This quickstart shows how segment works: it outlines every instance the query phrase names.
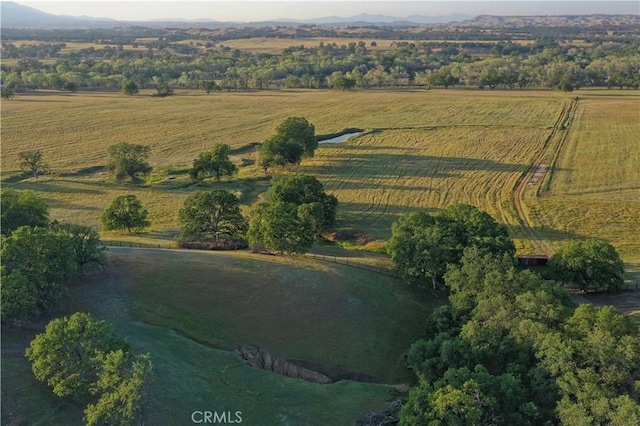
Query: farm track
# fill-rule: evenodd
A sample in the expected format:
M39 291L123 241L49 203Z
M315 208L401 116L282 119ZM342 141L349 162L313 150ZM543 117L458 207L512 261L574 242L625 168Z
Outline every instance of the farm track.
M517 182L513 191L513 202L524 233L539 253L551 256L553 252L542 240L536 233L531 220L526 212L523 196L528 184L532 181L536 172L540 167L544 159L547 158L551 150L553 150L552 163L546 174L551 174L568 134L568 129L575 115L577 104L577 97L565 105L562 110L540 152L536 157L526 173L523 174ZM535 195L538 196L540 188L548 181L545 177L539 185Z

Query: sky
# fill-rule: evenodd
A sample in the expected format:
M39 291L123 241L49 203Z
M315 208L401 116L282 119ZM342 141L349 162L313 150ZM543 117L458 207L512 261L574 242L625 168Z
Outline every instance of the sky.
M594 14L598 13L613 14L640 14L640 1L610 1L604 0L584 1L548 1L544 0L532 1L438 1L408 0L402 1L350 0L346 1L334 0L302 0L282 1L260 0L245 1L241 0L174 1L152 0L113 0L109 1L91 0L69 0L65 1L45 0L18 0L17 3L57 15L85 16L111 18L121 20L155 20L198 19L247 22L270 20L281 18L304 19L332 16L349 17L363 13L405 17L415 14L419 15L438 16L460 13L470 15L488 14L493 15L505 15Z

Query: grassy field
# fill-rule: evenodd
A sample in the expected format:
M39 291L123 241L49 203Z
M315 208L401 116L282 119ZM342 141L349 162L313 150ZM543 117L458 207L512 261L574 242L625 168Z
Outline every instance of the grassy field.
M174 252L168 257L166 251L128 251L123 255L114 255L112 264L130 279L135 302L131 313L136 319L170 328L214 347L231 350L241 345L264 347L289 359L297 359L316 364L329 375L342 371L373 377L388 383L407 378L404 368L397 370L400 354L422 334L422 320L427 314L426 307L392 278L346 266L309 260L240 254Z
M390 224L398 214L412 208L440 208L454 202L472 202L512 227L514 237L519 238L509 193L516 179L529 164L567 100L561 94L546 92L488 92L470 91L356 92L284 91L275 92L222 93L208 96L201 92L186 92L170 98L158 99L147 96L126 97L119 94L83 94L65 95L50 93L22 96L3 104L2 125L3 146L2 171L4 182L22 189L32 189L44 196L52 206L52 217L98 226L98 217L113 197L124 192L137 194L148 206L155 230L175 229L177 210L188 193L196 188L190 187L185 171L198 153L221 141L237 148L268 138L279 123L289 116L303 116L315 125L317 134L333 133L352 126L368 129L367 135L339 146L319 148L315 160L304 163L300 170L314 173L342 200L341 226L355 228L367 223L366 231L378 238L387 238ZM113 185L104 171L108 146L123 141L152 145L151 163L156 169L147 186ZM58 176L19 181L17 154L25 149L42 149L51 168ZM237 180L223 187L242 193L246 204L253 202L268 182ZM262 174L255 166L243 167L243 176L257 180ZM238 163L250 164L254 152L245 150L235 158ZM366 217L375 207L377 219L372 223ZM520 237L520 246L526 247L526 242Z
M614 244L627 264L627 268L636 280L640 279L640 166L640 151L638 140L640 133L640 99L637 94L612 96L611 92L596 93L579 101L575 117L569 128L563 145L557 156L555 166L551 169L553 173L539 190L539 197L533 195L534 187L527 195L526 201L531 207L536 222L540 224L540 233L554 250L563 247L569 239L587 237L602 238Z
M323 385L288 378L253 368L229 351L240 344L261 346L289 359L298 359L334 375L375 376L384 382L404 382L409 376L398 358L420 334L429 307L412 297L399 283L379 275L343 266L244 254L152 251L122 248L109 251L110 267L92 274L72 288L62 312L82 310L114 323L119 332L127 337L137 351L151 353L155 368L148 410L150 424L190 424L190 414L196 410L241 411L246 424L291 425L349 425L365 411L381 408L394 394L392 387L349 380ZM2 334L2 376L3 424L80 424L81 407L57 400L46 387L34 379L22 354L35 333L41 331L44 322L19 331L10 329Z
M523 233L514 207L512 188L543 148L563 108L568 105L572 95L541 91L359 91L344 93L317 91L246 92L207 95L202 92L181 92L175 97L159 99L144 95L129 97L113 93L62 94L53 92L24 95L2 103L2 184L22 189L32 189L45 198L55 219L99 226L99 216L115 196L128 192L137 195L147 206L153 223L151 233L143 238L165 242L176 235L178 210L188 193L212 187L191 185L186 172L193 158L219 141L236 148L233 158L241 167L241 176L218 185L239 194L246 210L270 183L252 162L256 153L248 144L266 139L287 116L303 116L316 126L316 134L328 134L352 127L367 129L364 134L341 144L320 146L314 158L306 161L296 170L316 175L341 202L338 225L383 240L388 237L391 223L401 214L416 208L435 210L459 201L475 205L509 226L520 253L535 251ZM636 91L584 91L564 144L550 149L548 162L558 162L552 174L544 177L547 190L540 199L525 193L525 200L538 232L556 250L569 238L591 236L612 240L632 269L640 257L635 231L638 227L638 151L634 150L639 98ZM105 169L108 146L123 141L152 146L151 164L156 168L145 185L113 184ZM17 154L25 149L41 149L55 175L22 180Z

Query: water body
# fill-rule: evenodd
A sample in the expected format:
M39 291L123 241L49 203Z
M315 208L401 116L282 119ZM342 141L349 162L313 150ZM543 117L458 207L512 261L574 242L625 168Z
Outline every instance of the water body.
M319 144L330 143L336 143L343 142L352 137L360 134L364 132L352 132L350 133L346 133L342 135L333 138L320 141L318 141Z

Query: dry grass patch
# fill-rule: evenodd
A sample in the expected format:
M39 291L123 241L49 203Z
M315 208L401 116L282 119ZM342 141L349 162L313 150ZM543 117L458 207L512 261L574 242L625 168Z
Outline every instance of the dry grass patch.
M367 129L367 133L346 143L319 148L314 159L304 162L299 171L315 174L341 200L340 226L385 240L389 235L391 223L402 213L416 208L439 209L456 202L475 204L509 226L521 252L532 248L520 230L511 192L518 177L531 164L571 96L541 91L463 91L459 90L369 91L348 92L295 90L207 94L197 91L179 91L176 96L158 99L147 94L129 97L116 93L76 93L42 92L18 96L2 104L2 183L20 189L33 189L52 204L52 218L99 226L99 216L114 196L133 192L148 206L156 235L167 235L177 228L177 211L190 191L212 188L191 186L186 173L196 155L220 141L239 149L233 160L243 166L240 177L219 186L239 193L246 209L269 184L259 169L251 164L256 151L242 148L271 136L276 126L289 116L303 116L316 126L316 134L327 134L353 127ZM638 96L626 91L588 91L570 131L570 139L559 162L553 189L543 200L549 214L536 213L540 208L532 202L530 208L535 221L545 228L537 230L556 247L570 237L590 235L611 238L628 261L638 254L637 245L628 236L637 226L637 189L630 186L637 178L637 151L634 144L638 131ZM109 146L122 141L152 145L150 161L155 170L145 186L113 184L104 170ZM29 149L40 149L57 177L19 180L18 152ZM588 152L570 146L590 140ZM589 182L577 186L561 183L566 180ZM588 224L578 226L576 219Z
M566 245L566 240L549 233L549 229L559 231L573 238L591 237L604 239L612 243L627 263L627 269L640 278L640 167L640 150L637 142L640 131L640 98L637 93L621 97L610 97L616 93L609 91L602 96L581 98L574 121L571 125L564 145L559 153L548 189L537 198L530 192L525 200L531 207L535 219L542 227L541 232L552 248L558 249Z

